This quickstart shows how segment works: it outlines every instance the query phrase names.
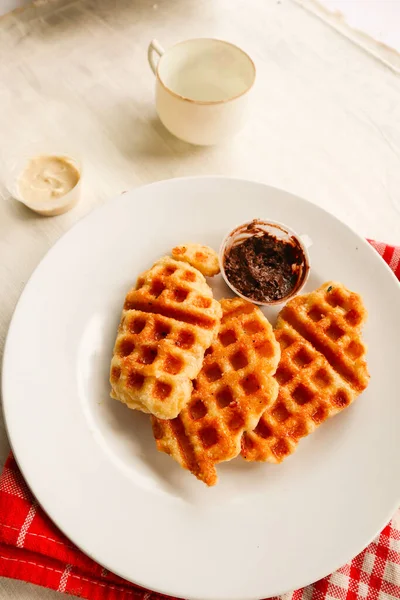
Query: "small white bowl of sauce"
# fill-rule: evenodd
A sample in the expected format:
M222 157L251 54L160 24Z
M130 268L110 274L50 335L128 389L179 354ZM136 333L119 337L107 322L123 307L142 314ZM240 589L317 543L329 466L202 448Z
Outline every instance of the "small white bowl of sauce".
M64 152L46 151L30 148L26 148L17 159L9 159L7 167L6 184L11 195L36 213L46 216L54 216L62 214L74 207L80 198L82 173L81 163L77 158Z
M225 281L235 294L257 305L266 306L281 304L300 292L308 278L310 267L310 260L307 248L312 245L311 239L305 235L299 235L286 225L273 221L254 219L238 226L228 233L221 245L219 256L221 273Z

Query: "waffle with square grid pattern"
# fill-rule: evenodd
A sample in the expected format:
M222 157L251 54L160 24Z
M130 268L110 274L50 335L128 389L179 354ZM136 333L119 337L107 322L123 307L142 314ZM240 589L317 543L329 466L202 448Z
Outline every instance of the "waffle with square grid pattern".
M189 265L166 256L157 261L152 268L140 275L136 286L127 294L116 340L110 371L111 396L132 408L151 413L163 419L174 418L190 399L193 379L197 376L201 368L205 352L210 346L218 332L222 311L203 275L196 269Z
M276 401L279 386L273 376L279 363L280 349L270 324L261 311L253 304L239 298L221 300L223 314L218 336L206 353L202 369L195 381L191 400L177 418L168 421L152 417L153 431L158 449L170 455L186 469L208 485L214 485L217 481L216 464L234 458L240 453L243 432L254 428L264 410Z
M281 348L281 360L275 376L279 384L279 393L275 404L265 411L254 431L247 431L242 438L242 454L248 461L265 461L279 463L296 449L299 440L313 431L317 426L349 405L368 386L369 376L365 359L366 347L361 338L361 330L367 315L361 296L345 288L341 283L327 282L315 291L290 300L279 314L275 334Z

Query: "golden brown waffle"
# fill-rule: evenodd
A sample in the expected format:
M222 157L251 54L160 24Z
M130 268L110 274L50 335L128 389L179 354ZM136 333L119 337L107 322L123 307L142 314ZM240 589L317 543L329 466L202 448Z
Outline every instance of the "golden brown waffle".
M212 248L198 244L190 243L189 244L178 246L172 249L172 256L177 260L183 261L188 263L199 270L205 276L211 277L219 273L220 269L218 255Z
M299 440L313 431L317 426L349 405L368 386L369 376L365 359L366 348L361 338L361 329L367 315L360 296L346 289L341 283L328 282L310 294L299 296L288 302L279 315L275 332L281 347L281 360L275 377L280 387L276 403L265 411L254 431L245 433L242 440L242 455L249 461L267 461L277 463L295 451Z
M136 287L127 294L115 345L110 374L111 396L132 408L151 413L163 419L175 418L191 397L192 381L201 369L205 350L210 346L218 331L222 312L219 302L214 300L211 289L200 272L187 264L165 257L156 262L151 269L139 276Z
M279 386L273 377L279 361L280 351L271 326L260 310L254 305L239 298L221 301L223 315L218 337L206 353L202 369L196 380L190 403L177 418L168 421L152 418L153 430L158 449L169 454L182 466L208 485L214 485L217 481L216 464L234 458L240 453L242 433L255 427L263 411L276 400Z

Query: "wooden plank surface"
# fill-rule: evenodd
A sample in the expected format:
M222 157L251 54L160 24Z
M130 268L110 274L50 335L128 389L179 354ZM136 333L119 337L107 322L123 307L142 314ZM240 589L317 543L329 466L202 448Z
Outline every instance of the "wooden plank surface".
M295 0L302 6L336 29L340 33L368 52L372 56L381 61L400 75L400 4L398 0Z
M0 18L0 166L30 141L63 144L82 158L84 166L83 195L81 203L67 215L49 219L38 217L11 199L4 186L5 172L0 168L0 345L1 349L16 300L36 265L63 232L94 207L130 188L160 179L190 175L217 174L258 180L292 191L328 209L363 235L400 244L400 190L400 77L290 0L155 0L86 0L71 2L55 2ZM148 41L155 37L166 47L180 40L199 36L226 38L244 47L255 60L257 73L251 116L245 130L231 143L215 148L195 148L173 138L158 121L153 104L154 80L146 59ZM56 600L57 594L18 582L0 580L0 597L22 600ZM9 447L3 427L0 438L0 464L4 463Z

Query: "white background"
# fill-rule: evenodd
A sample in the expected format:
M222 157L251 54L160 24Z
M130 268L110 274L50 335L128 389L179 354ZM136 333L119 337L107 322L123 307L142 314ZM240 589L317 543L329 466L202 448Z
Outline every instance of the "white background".
M82 157L84 166L84 189L81 204L65 216L49 219L37 217L11 199L4 188L0 203L0 343L2 347L13 309L26 280L47 250L72 224L98 204L129 188L160 179L184 175L221 174L258 180L281 187L312 200L336 214L363 235L400 244L400 215L394 205L400 206L400 77L290 0L251 0L237 0L233 11L231 0L155 0L81 0L28 9L0 20L0 156L7 157L29 139L63 142ZM246 129L229 145L207 149L193 148L169 136L156 118L153 101L154 80L146 61L147 43L155 36L166 46L179 40L198 36L216 36L236 42L249 52L257 65L257 81L253 96L253 110ZM45 600L56 598L54 593L17 582L0 580L0 598ZM1 437L0 459L4 461L9 449L4 430Z

